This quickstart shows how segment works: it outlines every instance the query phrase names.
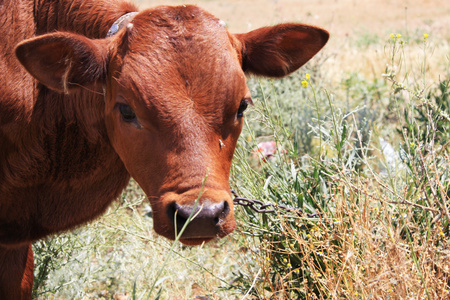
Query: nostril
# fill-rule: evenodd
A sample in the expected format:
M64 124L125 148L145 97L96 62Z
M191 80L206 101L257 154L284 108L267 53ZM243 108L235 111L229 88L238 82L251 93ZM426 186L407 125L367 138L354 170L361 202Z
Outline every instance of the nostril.
M175 201L168 206L167 213L171 221L174 222L175 220L175 215L176 217L176 221L177 229L179 230L184 226L192 211L192 210L185 206L182 206L178 205Z
M230 208L228 202L224 201L221 203L223 203L223 207L218 217L216 217L217 221L216 224L222 219L226 217L229 213L230 212Z

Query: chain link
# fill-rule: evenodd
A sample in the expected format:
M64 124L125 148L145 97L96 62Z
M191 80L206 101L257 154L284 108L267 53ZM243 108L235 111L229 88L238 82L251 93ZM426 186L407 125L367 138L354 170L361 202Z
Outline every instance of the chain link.
M262 201L254 199L249 199L241 197L233 190L230 191L235 197L232 202L236 205L240 205L246 207L248 207L254 211L258 213L275 213L277 208L281 209L286 211L293 212L299 216L304 215L311 218L320 216L323 213L304 213L302 209L296 208L292 208L282 205L269 203L265 204Z

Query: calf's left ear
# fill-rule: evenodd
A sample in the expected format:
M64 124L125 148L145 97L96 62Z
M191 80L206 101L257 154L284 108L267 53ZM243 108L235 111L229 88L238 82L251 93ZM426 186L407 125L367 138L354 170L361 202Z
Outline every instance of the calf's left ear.
M273 77L282 77L295 71L313 57L327 42L329 38L329 33L323 29L309 25L293 23L288 23L274 26L261 28L244 34L236 34L235 37L240 41L242 62L242 66L244 71L252 74Z
M92 85L101 80L106 78L106 67L107 47L105 42L100 40L93 40L77 34L59 32L39 36L19 43L15 50L17 58L30 74L42 83L51 89L61 92L67 93L74 89Z

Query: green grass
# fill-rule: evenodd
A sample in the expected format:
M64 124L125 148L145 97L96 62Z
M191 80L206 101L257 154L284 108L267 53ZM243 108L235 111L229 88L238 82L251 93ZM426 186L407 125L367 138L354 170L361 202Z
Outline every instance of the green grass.
M331 51L325 51L298 72L282 80L250 79L249 84L255 104L246 114L246 125L237 147L230 182L233 188L242 196L289 207L270 214L259 214L242 207L235 207L238 229L230 237L199 247L186 247L159 237L153 233L144 195L134 181L102 218L73 232L35 244L36 270L35 296L40 299L195 299L322 299L446 299L450 297L449 189L450 185L448 148L450 123L448 112L450 102L448 41L422 37L414 32L414 36L386 38L361 36L362 45L350 46L365 52L371 59L372 72L362 72L356 65L352 71L331 71L338 62ZM254 151L259 142L274 140L280 149L272 160L261 159ZM370 53L374 48L383 50L383 55ZM301 86L305 79L309 86Z
M257 298L303 299L364 299L369 297L402 299L413 298L444 299L449 298L449 212L448 132L450 125L447 111L449 96L449 81L448 74L438 82L430 82L427 75L427 38L423 42L423 61L416 66L400 67L410 62L405 62L405 42L396 34L386 47L389 58L385 74L371 81L352 73L343 83L344 93L335 93L316 87L319 83L309 80L309 87L302 87L297 82L298 97L304 100L296 102L297 108L286 112L282 90L293 90L289 86L280 90L270 82L261 83L261 101L257 104L255 120L250 119L246 134L251 137L241 143L233 170L233 179L237 189L245 196L294 208L288 212L280 208L277 215L259 215L249 210L241 216L242 223L239 227L246 238L247 247L258 257L258 265L240 273L238 288L242 291L252 289L252 295ZM273 134L264 133L286 151L270 161L260 160L257 167L248 163L251 151L259 140L259 133L265 130ZM309 139L299 138L295 125L285 126L289 115L303 123L303 112L308 112ZM262 119L265 126L262 130L252 123ZM292 84L296 80L286 79L283 84ZM312 218L306 213L320 213ZM264 92L268 87L272 93ZM305 155L302 149L309 149Z

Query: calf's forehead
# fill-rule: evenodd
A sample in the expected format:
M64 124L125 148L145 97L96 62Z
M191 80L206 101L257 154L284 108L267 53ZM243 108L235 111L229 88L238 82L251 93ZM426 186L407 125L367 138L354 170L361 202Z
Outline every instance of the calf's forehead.
M174 94L180 90L188 91L188 97L195 98L203 98L203 94L222 94L226 98L242 92L245 87L245 77L239 62L237 53L232 45L229 34L221 21L210 14L195 6L185 6L171 7L164 6L144 11L137 15L128 27L124 38L126 42L124 46L126 49L123 61L121 82L126 86L131 82L135 85L145 85L138 90L157 87L152 96L163 88L165 93L171 90Z
M144 38L147 34L151 41L152 37L157 39L163 37L170 39L178 37L183 37L187 39L204 36L205 38L213 36L219 38L218 34L222 32L222 36L226 35L227 31L223 23L218 19L206 11L196 6L190 5L184 6L160 6L140 12L132 21L135 30L140 34L140 38Z

